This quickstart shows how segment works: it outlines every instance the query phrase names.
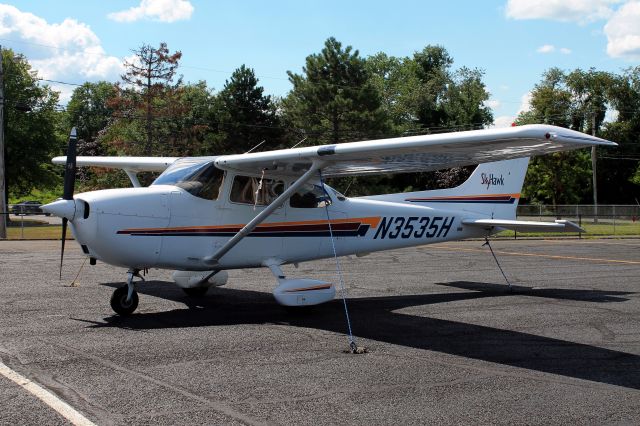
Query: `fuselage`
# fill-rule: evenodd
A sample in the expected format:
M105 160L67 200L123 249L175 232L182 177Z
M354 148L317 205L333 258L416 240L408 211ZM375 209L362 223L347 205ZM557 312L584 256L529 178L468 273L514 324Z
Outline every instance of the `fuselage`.
M151 267L186 270L208 270L212 267L205 260L234 235L265 207L240 201L230 195L232 175L227 173L216 200L201 198L178 186L170 185L154 185L144 188L115 189L83 193L75 195L76 205L82 206L82 215L77 215L72 222L72 229L85 254L110 264L139 269ZM287 201L220 260L218 267L224 269L255 267L263 266L268 259L275 259L281 263L294 263L334 256L334 250L338 256L371 252L467 238L482 235L487 232L461 225L462 212L435 208L430 206L356 198L346 198L326 187L319 202Z

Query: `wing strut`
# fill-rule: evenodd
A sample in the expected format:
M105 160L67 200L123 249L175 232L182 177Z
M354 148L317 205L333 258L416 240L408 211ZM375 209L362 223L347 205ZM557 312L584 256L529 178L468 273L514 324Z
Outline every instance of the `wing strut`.
M309 169L261 212L256 216L235 235L229 240L212 255L204 258L205 262L215 267L223 256L267 218L272 212L278 208L287 200L303 185L313 178L317 171L323 166L323 162L314 161Z

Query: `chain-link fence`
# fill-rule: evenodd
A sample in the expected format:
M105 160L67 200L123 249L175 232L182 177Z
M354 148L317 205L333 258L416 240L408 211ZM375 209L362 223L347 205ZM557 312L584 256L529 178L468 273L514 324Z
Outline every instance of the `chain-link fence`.
M59 239L61 234L61 219L44 213L40 207L42 205L38 202L24 202L17 204L9 204L7 212L0 212L0 219L7 220L7 239Z
M548 205L519 205L517 211L517 220L550 221L557 219L564 219L572 221L578 224L588 232L584 235L595 236L640 236L640 205L558 205L554 206Z

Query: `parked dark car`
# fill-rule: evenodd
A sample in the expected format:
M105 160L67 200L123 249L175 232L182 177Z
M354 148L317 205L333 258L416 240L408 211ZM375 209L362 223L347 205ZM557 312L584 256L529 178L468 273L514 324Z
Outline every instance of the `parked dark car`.
M44 214L47 216L51 215L48 213L44 213L41 208L42 204L40 201L30 200L32 201L24 201L20 203L13 205L10 210L12 214L17 215L31 215Z

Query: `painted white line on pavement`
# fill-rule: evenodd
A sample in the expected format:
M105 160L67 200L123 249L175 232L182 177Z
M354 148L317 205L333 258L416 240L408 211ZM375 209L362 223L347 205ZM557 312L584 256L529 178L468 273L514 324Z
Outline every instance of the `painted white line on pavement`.
M78 411L52 393L25 377L11 369L0 361L0 374L17 384L38 398L74 425L91 425L95 426L95 424L85 417Z

